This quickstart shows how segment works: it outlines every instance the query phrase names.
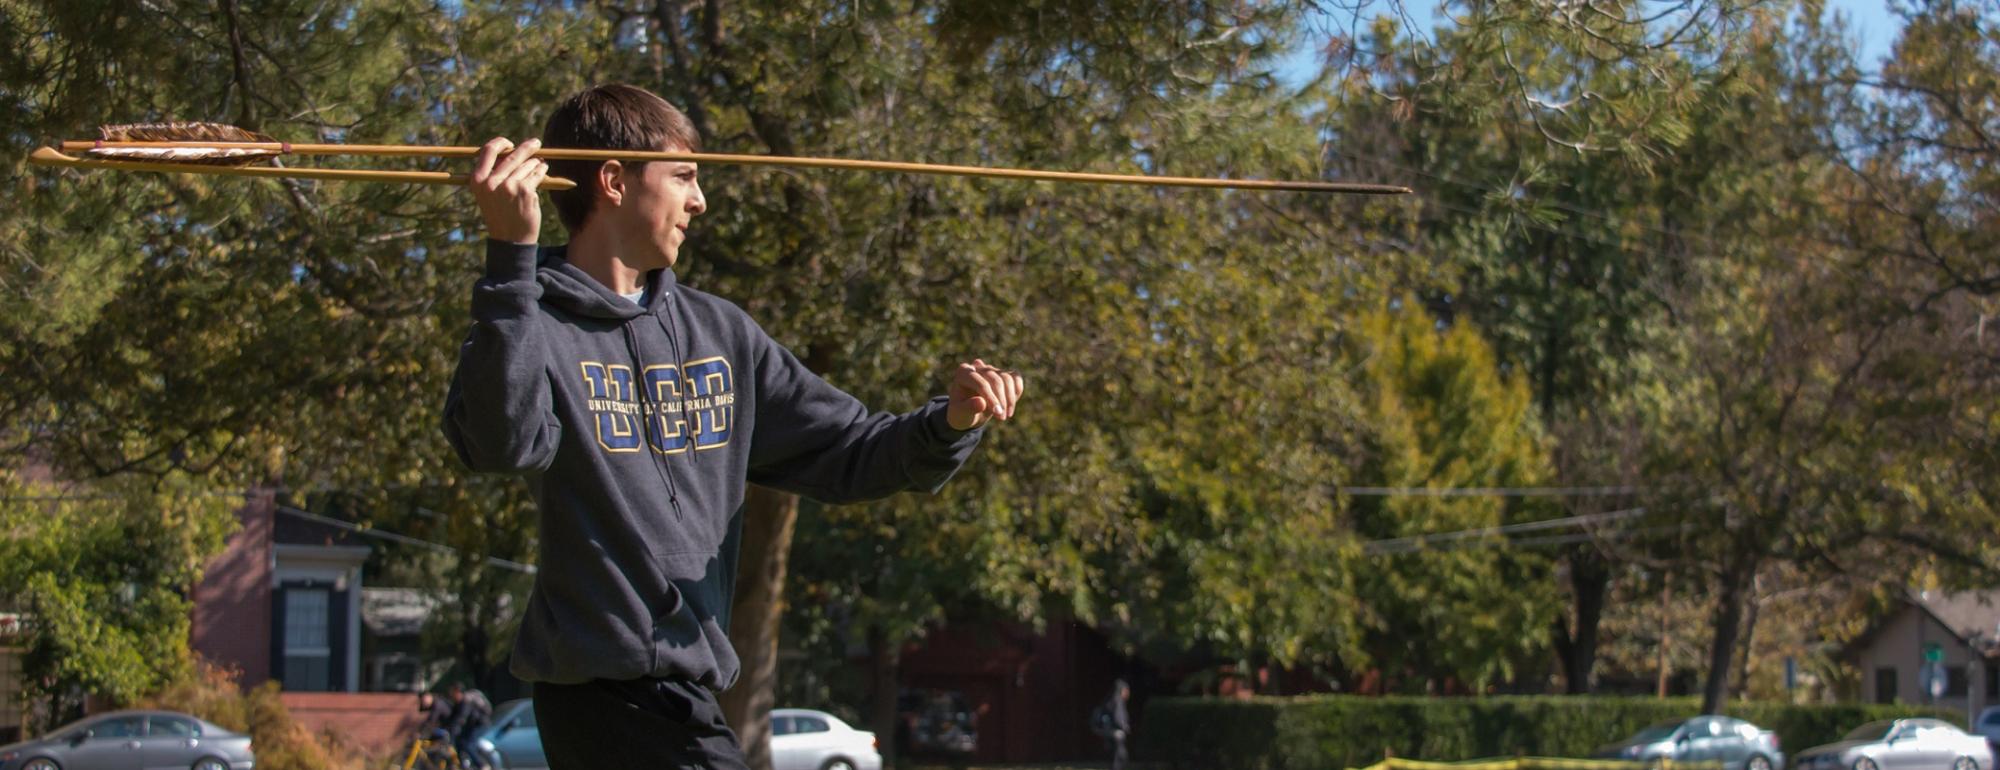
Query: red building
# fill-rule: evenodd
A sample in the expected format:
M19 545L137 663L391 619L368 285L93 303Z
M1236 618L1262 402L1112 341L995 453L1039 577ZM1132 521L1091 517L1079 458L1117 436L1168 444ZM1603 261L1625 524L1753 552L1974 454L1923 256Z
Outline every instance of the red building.
M1091 710L1108 696L1113 681L1127 671L1127 661L1112 651L1103 636L1087 626L1074 622L1051 622L1043 634L1021 625L985 623L954 626L933 633L919 646L905 652L901 660L901 683L904 687L959 692L978 715L978 749L974 759L982 763L1048 762L1098 757L1104 751L1100 739L1089 731L1088 720Z
M308 513L279 506L270 492L257 492L237 514L242 527L229 540L223 553L212 561L194 592L190 646L208 662L234 670L245 689L275 679L283 685L282 699L295 718L314 731L335 729L363 748L377 752L391 749L411 735L418 721L412 697L406 692L363 692L365 673L362 655L363 565L371 549L346 529Z

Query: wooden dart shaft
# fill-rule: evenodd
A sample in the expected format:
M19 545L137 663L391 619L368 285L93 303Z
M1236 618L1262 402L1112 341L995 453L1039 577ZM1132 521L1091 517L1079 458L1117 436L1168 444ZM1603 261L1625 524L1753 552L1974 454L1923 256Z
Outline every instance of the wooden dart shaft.
M1337 182L1229 179L1096 173L846 159L728 154L540 148L535 156L550 159L695 162L702 163L820 168L1081 183L1382 195L1410 194L1410 188L1397 185ZM473 157L480 147L454 146L323 144L268 142L142 142L85 140L64 142L61 147L68 151L120 148L194 148L256 150L298 155L344 155L448 157Z

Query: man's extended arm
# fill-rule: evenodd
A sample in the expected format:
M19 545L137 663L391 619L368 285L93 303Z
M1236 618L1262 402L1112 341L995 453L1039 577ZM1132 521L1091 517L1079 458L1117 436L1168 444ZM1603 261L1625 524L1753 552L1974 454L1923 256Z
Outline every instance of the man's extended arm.
M936 491L965 463L979 440L983 423L988 417L1009 416L1020 391L1018 378L991 368L956 372L951 396L936 398L907 414L870 413L857 399L825 382L779 345L765 337L756 365L758 401L748 480L835 504L874 499L907 490Z

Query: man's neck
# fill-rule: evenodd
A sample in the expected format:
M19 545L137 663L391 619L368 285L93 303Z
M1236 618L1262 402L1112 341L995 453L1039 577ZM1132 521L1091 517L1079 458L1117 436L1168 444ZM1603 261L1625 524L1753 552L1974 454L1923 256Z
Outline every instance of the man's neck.
M624 255L632 254L633 250L624 248L610 228L587 226L574 235L567 248L567 260L615 294L627 295L642 291L645 287L646 271L627 262Z

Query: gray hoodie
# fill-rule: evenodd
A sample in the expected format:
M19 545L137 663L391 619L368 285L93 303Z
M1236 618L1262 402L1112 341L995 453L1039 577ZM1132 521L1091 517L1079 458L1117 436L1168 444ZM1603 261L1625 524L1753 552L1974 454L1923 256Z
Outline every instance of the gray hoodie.
M725 635L734 581L745 480L833 503L874 499L905 490L937 490L968 459L980 435L950 428L942 396L905 415L876 413L814 375L731 302L677 285L669 269L651 273L646 308L616 295L564 259L563 250L488 241L486 273L473 288L471 328L447 397L443 430L460 457L472 470L522 474L540 505L539 571L512 654L511 671L525 681L577 683L593 679L680 678L723 690L736 680L740 663Z

